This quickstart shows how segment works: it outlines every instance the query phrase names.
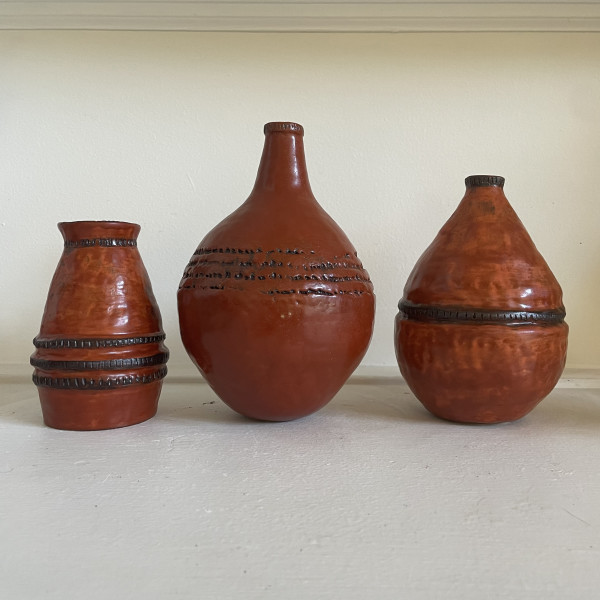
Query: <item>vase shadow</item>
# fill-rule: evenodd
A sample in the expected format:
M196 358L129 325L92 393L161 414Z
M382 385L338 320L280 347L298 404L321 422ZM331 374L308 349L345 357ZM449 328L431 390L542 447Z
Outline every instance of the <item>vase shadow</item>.
M509 427L532 427L559 428L570 433L593 433L595 436L600 428L600 394L597 389L587 388L556 388L530 413L517 421L494 424L477 424L459 423L439 418L429 412L418 400L405 384L392 381L377 383L375 389L372 382L354 382L343 389L333 401L324 409L328 414L389 421L437 424L458 427L462 426L490 428Z
M421 422L425 423L435 419L421 404L403 382L388 378L382 378L374 383L373 379L365 378L364 382L357 378L350 384L344 387L338 395L325 409L330 412L363 418L398 421Z
M206 383L196 380L185 380L174 382L164 386L158 408L157 416L170 422L177 421L187 422L198 421L213 423L229 423L233 425L243 424L247 420L224 404Z
M7 376L2 378L2 397L0 401L0 422L25 424L43 428L44 424L38 395L34 385L22 377L18 376Z
M555 388L551 394L538 405L530 415L531 419L535 418L545 426L567 431L571 433L578 433L593 434L596 438L600 427L600 393L598 389L588 388Z

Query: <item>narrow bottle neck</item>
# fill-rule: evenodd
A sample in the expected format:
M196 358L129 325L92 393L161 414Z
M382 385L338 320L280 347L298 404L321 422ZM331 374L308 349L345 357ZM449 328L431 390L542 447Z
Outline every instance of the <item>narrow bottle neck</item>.
M505 180L502 176L486 175L474 175L466 178L465 181L466 186L465 199L475 199L484 201L480 208L484 209L487 202L491 201L496 202L502 202L506 201L503 189Z
M498 186L467 186L465 192L466 195L481 195L499 197L505 197L504 191L502 187Z
M269 123L265 128L265 142L254 188L254 192L270 192L303 191L311 194L311 192L305 160L302 130L277 128L269 128Z

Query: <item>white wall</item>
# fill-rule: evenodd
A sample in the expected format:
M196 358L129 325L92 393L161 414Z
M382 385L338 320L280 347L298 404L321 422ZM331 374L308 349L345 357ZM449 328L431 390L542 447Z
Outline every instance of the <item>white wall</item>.
M179 339L175 295L184 266L203 235L245 199L253 184L263 142L262 125L270 120L294 120L304 125L308 166L314 194L352 239L377 288L378 314L373 342L364 365L395 365L392 334L397 302L411 267L462 197L464 176L486 172L506 176L505 192L564 288L570 333L569 366L600 366L600 234L600 205L597 195L600 155L600 34L235 34L87 32L0 32L0 337L0 365L26 365L37 332L50 279L63 247L56 223L62 220L95 219L131 220L142 224L139 246L161 308L174 370L189 365Z

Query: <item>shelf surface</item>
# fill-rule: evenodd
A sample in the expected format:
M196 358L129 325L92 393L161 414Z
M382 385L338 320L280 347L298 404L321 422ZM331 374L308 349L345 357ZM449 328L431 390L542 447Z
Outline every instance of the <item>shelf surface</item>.
M101 432L63 432L43 426L35 387L29 382L4 383L0 388L0 495L4 594L12 598L217 598L224 599L389 598L434 599L529 598L593 598L599 589L600 479L596 462L600 421L600 378L574 371L531 414L517 423L494 426L464 426L431 418L398 377L356 377L319 413L298 421L277 424L248 421L225 407L206 384L166 382L156 418L133 427Z
M398 2L278 0L259 2L248 0L205 1L201 0L176 1L164 0L97 1L87 0L56 1L4 0L0 2L0 29L73 29L251 32L372 32L529 31L568 31L573 32L600 31L600 4L596 2L498 1L461 2L425 0L420 2L402 1Z

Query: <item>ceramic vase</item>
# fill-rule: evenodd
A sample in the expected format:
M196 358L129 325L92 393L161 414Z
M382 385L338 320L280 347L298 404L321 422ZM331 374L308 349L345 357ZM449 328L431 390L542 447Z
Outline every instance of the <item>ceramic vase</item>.
M504 178L496 176L471 176L466 179L466 193L456 210L415 265L406 284L396 320L395 341L397 358L403 376L418 399L435 415L448 420L469 423L496 423L516 420L527 414L553 389L563 370L566 357L568 331L560 286L503 193Z
M38 388L45 423L53 428L76 430L91 430L115 428L135 424L151 418L156 412L168 355L159 311L148 276L137 248L137 237L141 226L132 223L104 221L59 222L58 227L64 238L64 250L51 283L39 333L34 340L35 351L30 360L35 369L32 379Z
M314 412L331 400L360 362L366 351L372 334L375 302L372 284L352 245L342 230L317 202L309 185L303 147L303 128L296 123L277 122L264 125L265 143L255 185L248 199L203 238L186 268L177 293L181 336L189 355L218 396L235 411L252 418L271 421L291 420Z

